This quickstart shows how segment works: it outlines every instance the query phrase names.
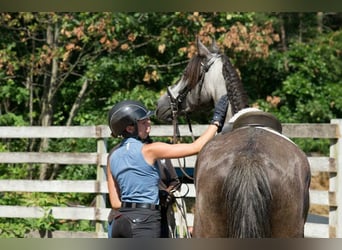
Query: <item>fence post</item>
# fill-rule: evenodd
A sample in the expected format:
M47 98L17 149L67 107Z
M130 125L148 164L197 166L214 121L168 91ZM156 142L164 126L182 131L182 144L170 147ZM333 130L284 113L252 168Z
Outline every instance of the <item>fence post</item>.
M100 182L106 181L106 166L101 165L101 161L99 161L97 165L97 183L102 183ZM107 153L107 140L104 138L99 138L97 141L97 151L98 155L102 155L103 153ZM96 197L96 210L100 208L106 208L106 194L97 194ZM96 233L103 232L104 232L105 226L105 222L103 221L96 221Z
M342 130L342 119L332 119L331 122L333 124L337 124L338 127L336 132L337 139L331 144L330 151L330 157L335 159L336 172L331 174L330 173L329 186L329 191L335 193L336 204L333 204L333 206L330 206L329 217L329 225L335 227L335 231L331 231L330 227L330 238L342 238L342 196L341 198L342 192L342 158L341 160L342 154L342 140L341 136Z

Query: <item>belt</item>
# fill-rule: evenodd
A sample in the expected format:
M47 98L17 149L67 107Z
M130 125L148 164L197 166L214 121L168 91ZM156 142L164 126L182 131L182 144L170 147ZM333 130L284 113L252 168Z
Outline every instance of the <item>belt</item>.
M121 207L124 208L142 208L155 210L153 209L159 209L159 205L147 203L134 203L126 202L122 202Z

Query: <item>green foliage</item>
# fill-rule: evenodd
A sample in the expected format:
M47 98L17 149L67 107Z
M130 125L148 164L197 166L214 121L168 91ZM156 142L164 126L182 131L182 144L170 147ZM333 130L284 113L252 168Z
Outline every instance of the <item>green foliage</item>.
M101 124L107 124L107 114L108 112L112 107L114 105L118 102L125 100L136 100L142 102L148 109L153 110L155 109L157 100L159 98L159 94L147 87L142 85L138 85L131 89L122 89L117 91L112 94L111 98L108 99L106 104L107 106L106 110L103 114L103 123ZM156 123L158 122L155 118L155 117L150 118Z
M272 95L281 97L281 106L287 106L291 112L281 112L282 116L287 120L293 122L328 122L333 118L342 116L341 102L342 90L340 87L342 82L342 64L339 54L339 49L342 45L342 32L335 32L337 33L322 36L318 39L306 44L299 43L293 44L288 52L284 53L283 62L284 67L279 70L286 70L287 74L280 89L275 90Z
M29 233L33 231L37 231L41 233L45 234L49 231L54 231L58 230L63 231L75 231L73 232L82 231L95 231L95 227L93 223L85 220L75 221L56 220L49 214L47 209L46 215L44 217L37 219L24 219L0 218L0 238L23 238L28 237Z
M23 238L26 232L30 229L28 224L27 222L26 224L24 219L14 219L0 218L0 238Z
M293 140L296 144L300 148L305 152L306 152L308 156L312 155L313 154L329 156L329 147L330 143L331 143L329 139L324 139L304 138L294 138Z
M64 167L63 172L62 172L58 175L57 179L64 180L62 179L75 180L92 180L96 179L96 166L88 165L69 165Z
M35 166L31 166L28 164L0 164L0 179L24 179L28 178L35 168L33 167Z
M51 209L48 207L43 207L44 211L44 216L40 218L36 219L31 219L27 220L29 228L32 230L32 229L43 230L52 231L56 229L54 223L55 220L54 219L51 213Z
M19 194L15 193L3 193L0 200L0 205L7 205L30 206L40 207L44 212L44 216L40 218L26 219L4 218L0 218L0 238L23 238L28 233L32 231L53 231L57 230L78 231L94 231L94 226L88 221L72 221L58 220L54 218L51 213L51 206L65 206L65 204L83 204L89 206L90 202L94 199L94 195L86 194L82 195L73 193L62 194L60 193L56 194L44 193L23 193Z
M342 90L341 86L342 82L342 62L340 58L340 49L342 45L342 35L341 30L318 37L306 43L296 43L292 44L288 51L270 58L273 62L273 79L277 84L275 89L267 94L269 99L257 99L256 102L261 109L274 113L282 122L289 123L329 123L331 119L341 117L342 115L341 102ZM296 143L306 152L320 152L327 155L329 151L329 141L323 140L295 139ZM279 102L273 102L274 98L279 98Z
M58 220L60 221L55 221L55 225L58 226L58 230L65 231L72 231L77 232L81 231L88 232L94 232L95 230L95 223L91 221L86 220L72 221L68 221Z
M9 112L0 116L0 125L3 126L23 126L27 125L27 123L22 115L17 115L11 112Z

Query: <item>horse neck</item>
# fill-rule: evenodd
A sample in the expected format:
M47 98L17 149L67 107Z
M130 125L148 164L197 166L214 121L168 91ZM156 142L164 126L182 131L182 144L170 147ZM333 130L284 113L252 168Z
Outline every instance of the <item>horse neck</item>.
M224 61L221 56L221 59L218 60L213 64L212 69L206 76L207 80L207 89L210 89L210 94L214 103L214 107L215 107L218 101L222 96L223 95L228 94L229 105L228 108L226 115L225 123L227 123L234 113L232 112L234 111L229 97L230 96L227 92L227 85L226 80L223 73L224 65Z
M227 94L227 89L226 85L227 85L223 72L224 63L221 58L216 60L205 75L204 80L201 88L198 83L195 88L191 90L187 97L188 106L191 106L193 110L195 110L206 107L210 108L213 102L215 108L218 101L223 95ZM233 108L231 104L229 104L226 116L226 123L233 115ZM185 82L183 78L180 82L183 83Z

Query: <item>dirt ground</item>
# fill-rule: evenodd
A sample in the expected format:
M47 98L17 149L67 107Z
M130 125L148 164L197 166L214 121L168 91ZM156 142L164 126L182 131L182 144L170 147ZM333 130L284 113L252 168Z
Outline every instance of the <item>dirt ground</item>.
M317 190L328 190L329 188L329 177L328 173L321 173L317 174L312 174L310 189ZM329 215L329 210L328 206L316 205L311 205L309 211L310 214L313 214L327 216Z

